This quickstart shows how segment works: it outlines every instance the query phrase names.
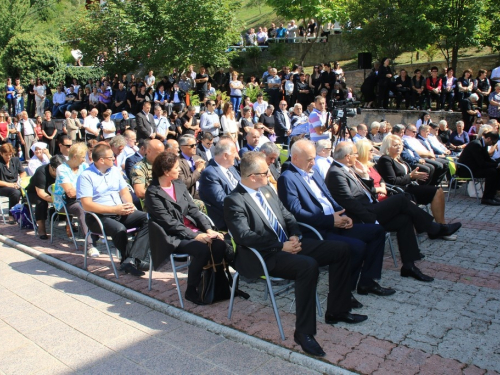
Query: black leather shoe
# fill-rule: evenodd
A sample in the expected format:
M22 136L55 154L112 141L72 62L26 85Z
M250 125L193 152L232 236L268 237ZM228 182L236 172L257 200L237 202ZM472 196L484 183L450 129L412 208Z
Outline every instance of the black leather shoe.
M388 296L393 294L396 292L394 289L381 287L378 283L374 282L374 284L370 286L364 286L358 285L357 289L357 293L361 295L367 295L370 293L380 296Z
M499 206L500 206L500 201L498 201L495 199L482 199L481 202L482 205Z
M428 234L429 239L435 239L440 238L445 236L449 236L453 234L459 230L461 228L462 224L458 222L457 223L445 224L441 224L441 227L437 234L431 235L433 234Z
M185 294L185 299L195 304L200 305L205 305L205 303L201 300L196 292L194 293L189 293L188 290Z
M413 265L411 268L401 268L401 276L404 277L412 277L416 279L417 280L425 282L431 282L435 279L422 273L420 269Z
M351 300L351 308L354 309L359 309L363 307L363 303L362 305L351 293L350 302Z
M347 323L350 324L355 324L360 323L368 319L366 318L369 318L365 315L357 314L353 314L348 312L343 314L335 315L325 315L325 323L330 324L335 324L341 322Z
M327 354L323 350L319 344L315 339L313 335L304 334L296 332L294 334L294 341L299 345L300 345L303 351L311 355L321 357L323 357Z
M121 266L121 270L126 273L129 274L129 273L134 276L142 276L146 274L144 272L139 270L131 263L126 263Z

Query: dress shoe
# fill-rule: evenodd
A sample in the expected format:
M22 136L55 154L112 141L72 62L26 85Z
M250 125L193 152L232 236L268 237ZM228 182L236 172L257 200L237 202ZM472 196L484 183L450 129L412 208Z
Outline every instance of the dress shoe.
M361 303L351 294L350 300L351 302L351 308L354 309L359 309L363 307L363 304Z
M357 289L357 293L361 295L367 295L370 293L380 296L388 296L393 294L396 292L394 289L381 287L378 283L374 282L371 286L366 286L358 285Z
M122 265L120 269L124 272L128 274L130 273L131 275L136 276L142 276L146 274L144 272L139 270L131 263L126 263Z
M315 339L313 335L304 334L296 332L294 334L294 341L299 345L300 345L303 351L311 355L321 357L323 357L327 354L323 350L319 344Z
M457 239L457 235L451 235L449 236L443 236L442 239L448 241L456 241Z
M435 279L422 273L420 269L419 269L414 265L410 268L401 267L401 276L404 277L412 277L416 279L417 280L425 282L431 282Z
M494 199L484 199L484 197L481 201L481 204L484 205L496 206L500 206L500 201L498 201Z
M185 295L185 299L197 305L207 305L201 300L196 292L192 293L189 293L189 291L186 291Z
M366 318L369 318L365 315L357 314L353 314L348 312L346 313L335 315L325 315L325 323L330 324L335 324L341 322L347 323L350 324L355 324L360 323L368 319Z
M458 223L445 224L441 224L440 227L439 231L435 234L428 234L429 239L436 239L441 238L445 236L450 236L460 229L462 225L461 223L457 222Z

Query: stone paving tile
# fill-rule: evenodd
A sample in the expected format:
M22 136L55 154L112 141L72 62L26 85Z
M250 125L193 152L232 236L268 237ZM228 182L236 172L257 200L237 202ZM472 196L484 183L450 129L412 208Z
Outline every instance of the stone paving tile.
M387 247L381 284L394 287L398 292L391 297L356 296L366 307L359 311L368 315L370 320L359 325L338 324L334 327L324 324L322 318L318 318L318 339L327 353L326 360L363 373L395 373L399 374L430 373L493 373L500 370L500 298L498 294L500 287L500 217L498 208L478 205L476 201L458 194L447 203L446 217L449 222L460 221L464 224L455 242L427 239L426 235L420 236L420 249L427 257L417 265L425 272L435 277L435 282L427 284L399 277L399 269L395 268ZM232 321L227 320L227 301L211 306L197 306L185 301L186 309L221 324L228 325L294 350L300 350L292 339L294 322L293 291L277 298L281 316L287 339L281 342L269 301L263 301L264 284L242 282L240 288L250 294L250 301L236 299ZM89 271L176 306L180 306L170 266L166 265L154 274L153 291L147 291L147 278L135 279L128 275L121 275L117 281L110 269L109 256L89 261ZM18 229L4 227L0 224L3 234L80 267L83 263L81 251L75 252L63 231L59 229L54 247L37 247L41 244L29 233L20 237ZM176 339L181 341L175 331L181 332L185 328L154 317L147 320L146 331L156 332L158 340ZM112 308L115 302L96 297L101 312L125 321L129 316L121 316L126 306ZM71 290L71 280L60 284L61 289L89 304L92 298L85 300L86 290ZM326 275L321 273L318 289L322 302L327 294ZM0 273L0 302L2 298L2 288L7 282ZM186 274L180 272L181 290L185 289ZM54 282L56 275L51 275L45 285L58 285ZM202 345L196 348L182 348L197 355ZM214 367L203 372L213 373L221 367ZM132 322L143 316L131 314ZM37 275L38 280L43 281L46 275ZM393 237L393 243L397 252L397 241ZM17 277L18 284L27 281ZM166 327L171 332L159 332ZM149 311L145 316L157 314ZM134 328L141 324L131 323Z

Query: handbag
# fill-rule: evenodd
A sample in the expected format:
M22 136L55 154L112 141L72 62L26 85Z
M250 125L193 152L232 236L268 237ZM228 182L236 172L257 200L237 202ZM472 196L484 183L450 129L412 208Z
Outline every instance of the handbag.
M207 265L203 267L200 283L198 287L198 292L200 300L205 304L210 304L221 301L228 300L230 297L230 281L232 278L229 272L226 262L222 259L222 263L215 264L211 247L209 243L209 248L211 259Z

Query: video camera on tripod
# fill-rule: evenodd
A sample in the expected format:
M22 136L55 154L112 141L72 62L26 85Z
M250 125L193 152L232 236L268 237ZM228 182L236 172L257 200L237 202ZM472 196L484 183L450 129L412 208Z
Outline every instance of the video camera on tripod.
M338 124L339 128L338 135L334 142L336 143L340 140L347 138L348 131L347 126L347 117L354 117L358 114L361 114L361 108L359 108L360 102L350 99L338 101L338 100L330 99L328 103L327 109L328 115L326 124L332 124L328 126L331 127L334 123ZM331 118L334 121L330 121Z

